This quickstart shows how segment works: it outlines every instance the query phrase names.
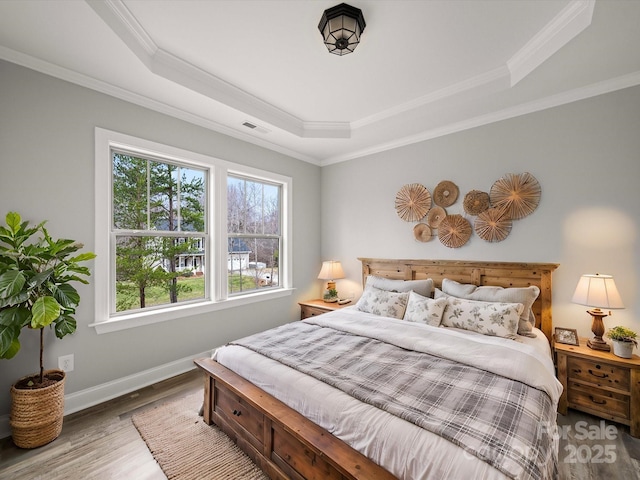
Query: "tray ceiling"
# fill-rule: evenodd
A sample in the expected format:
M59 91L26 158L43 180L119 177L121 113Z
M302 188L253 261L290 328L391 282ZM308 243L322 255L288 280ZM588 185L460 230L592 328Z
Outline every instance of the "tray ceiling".
M362 9L367 24L361 43L353 54L341 57L327 53L317 27L322 11L340 2L271 0L147 1L134 0L42 1L0 1L0 58L181 118L194 123L320 165L342 161L604 93L640 83L640 2L576 0L383 1L352 0L350 4Z

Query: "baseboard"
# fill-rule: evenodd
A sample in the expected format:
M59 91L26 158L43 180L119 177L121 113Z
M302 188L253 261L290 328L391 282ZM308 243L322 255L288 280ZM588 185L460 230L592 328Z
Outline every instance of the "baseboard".
M65 416L132 392L158 382L189 371L196 368L192 361L196 358L211 356L211 350L191 356L187 357L125 377L80 391L65 395ZM11 436L9 421L9 414L0 416L0 438Z

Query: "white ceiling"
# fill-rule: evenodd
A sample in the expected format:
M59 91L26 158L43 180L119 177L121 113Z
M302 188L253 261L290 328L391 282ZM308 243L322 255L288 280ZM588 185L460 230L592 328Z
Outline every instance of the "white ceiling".
M323 11L340 2L325 0L4 0L0 2L0 58L118 97L319 165L327 165L627 87L640 83L640 0L351 0L349 4L362 9L367 25L355 53L341 57L327 53L317 26ZM248 121L259 127L252 131L241 124Z

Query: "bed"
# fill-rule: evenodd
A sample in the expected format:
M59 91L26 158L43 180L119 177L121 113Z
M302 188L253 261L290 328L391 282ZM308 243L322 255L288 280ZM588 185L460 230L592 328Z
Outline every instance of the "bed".
M552 331L551 277L558 264L433 260L405 260L361 258L364 293L356 305L241 339L216 351L213 357L195 360L205 377L203 421L220 426L272 479L410 479L427 478L544 479L557 477L557 436L555 432L555 414L562 387L555 378L550 346ZM426 319L424 307L435 318L438 313L449 322L412 321L411 315ZM482 320L493 314L490 328L483 322L461 322L459 312ZM513 292L528 295L522 304L509 301ZM431 292L417 290L431 281Z

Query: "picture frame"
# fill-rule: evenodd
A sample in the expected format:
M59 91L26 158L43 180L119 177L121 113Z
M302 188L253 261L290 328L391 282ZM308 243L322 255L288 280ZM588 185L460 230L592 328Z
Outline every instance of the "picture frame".
M556 343L560 343L572 345L579 346L579 341L577 331L576 329L571 329L559 327L556 327L554 337Z

